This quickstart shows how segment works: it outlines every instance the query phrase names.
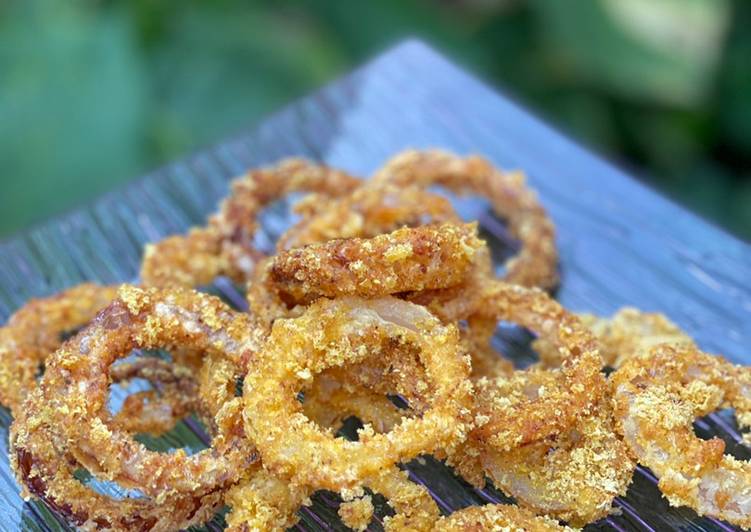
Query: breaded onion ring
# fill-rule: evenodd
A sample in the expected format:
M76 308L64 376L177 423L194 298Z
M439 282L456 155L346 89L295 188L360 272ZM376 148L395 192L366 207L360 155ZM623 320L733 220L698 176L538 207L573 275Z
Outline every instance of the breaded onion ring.
M548 289L554 288L558 281L554 226L538 199L536 193L526 185L524 175L518 172L506 173L495 168L484 158L473 156L463 159L450 153L439 150L416 151L408 150L391 158L374 177L374 181L383 181L403 186L410 185L440 185L457 194L477 194L487 198L498 216L507 220L510 233L521 242L521 248L516 256L507 261L504 280L511 283Z
M478 381L476 387L476 420L478 425L471 435L499 450L510 450L527 443L560 433L570 427L577 417L588 413L604 391L600 374L602 363L597 343L592 335L581 323L576 316L568 312L541 290L527 288L494 281L481 296L482 314L469 319L469 328L475 323L486 328L488 320L513 322L553 341L565 355L560 368L546 371L516 371L510 377Z
M168 431L175 426L177 422L200 408L197 382L190 369L156 358L141 357L134 360L113 366L110 370L111 380L121 385L132 379L140 378L149 381L154 389L132 393L126 397L121 408L113 418L113 424L130 433L148 433L156 436Z
M274 258L269 268L269 278L285 301L309 302L322 296L333 297L348 295L371 297L394 294L408 290L421 290L449 287L460 283L471 267L478 251L485 245L477 236L477 224L443 225L412 228L405 227L388 234L366 239L355 238L329 241L321 244L313 244L281 253Z
M627 360L637 354L645 352L656 345L665 343L694 345L694 341L674 323L663 314L642 311L631 307L624 307L609 318L600 318L591 314L578 314L579 318L592 332L599 341L601 347L600 351L604 365L613 368L619 368ZM561 359L560 352L544 338L538 338L531 345L539 355L541 364L546 367L556 367L560 365Z
M85 325L117 295L117 287L86 283L74 287L53 296L42 299L33 299L11 316L5 326L0 329L0 403L7 406L15 416L23 401L37 385L37 378L40 369L49 355L55 351L62 343L62 335L67 332L71 332Z
M171 236L155 244L148 244L145 248L140 278L144 284L150 286L197 286L209 283L218 276L224 275L238 282L246 281L263 254L254 247L254 237L258 223L257 218L263 208L289 194L298 191L314 191L330 196L345 194L357 187L362 181L343 172L301 159L291 158L281 162L275 167L252 170L232 182L230 196L223 201L218 212L209 218L207 226L193 229L185 235Z
M57 404L43 405L42 400L43 391L40 387L34 391L25 408L21 409L11 428L10 437L10 462L25 498L35 496L41 499L54 511L83 530L104 530L128 532L133 530L168 531L187 528L208 521L223 504L221 489L156 499L144 498L115 499L99 493L93 488L84 484L75 477L76 470L83 467L69 452L69 439L62 433L60 423L53 411ZM135 431L140 432L143 427L130 426Z
M527 510L511 505L494 504L482 506L473 506L457 511L446 517L441 518L433 529L437 532L462 532L501 531L550 532L572 530L568 527L562 526L552 519L538 516Z
M751 527L751 464L724 454L725 444L720 438L702 440L695 436L692 425L694 419L720 408L735 407L740 425L747 427L751 424L751 373L747 367L735 366L720 358L702 353L691 344L662 344L641 355L627 360L621 368L611 375L614 408L619 430L639 462L651 469L659 479L659 488L673 506L690 506L699 514L722 519L745 528Z
M314 489L291 484L260 468L256 468L249 474L247 479L228 491L226 501L233 510L227 515L228 530L283 530L295 524L298 519L296 512L300 506L310 504L309 496ZM398 409L385 397L377 395L361 387L335 380L342 375L333 368L319 376L311 389L305 392L305 412L313 412L313 420L335 430L348 415L357 415L364 421L372 424L380 432L385 432L401 421L404 411ZM386 532L403 530L428 531L440 515L438 508L427 489L408 480L407 473L391 468L363 481L362 485L384 496L397 515L383 519ZM367 511L367 497L352 498L362 491L358 488L341 492L349 499L340 506L340 515L351 528L365 528L373 515ZM228 387L219 383L234 381L234 375L224 365L224 369L218 365L213 366L213 376L208 379L222 391ZM333 414L333 418L323 411L341 408L346 409ZM369 404L374 404L377 408L368 408ZM383 401L375 401L378 396ZM226 396L228 392L219 392Z
M300 318L275 321L268 341L247 374L244 384L244 419L249 439L255 442L266 467L296 484L337 491L355 488L365 479L398 462L440 448L451 448L465 437L466 426L463 420L470 400L471 386L468 380L469 364L458 352L458 333L455 327L443 325L423 308L391 297L373 300L345 297L335 300L320 300L307 308ZM329 367L352 363L409 344L419 346L421 360L436 387L431 406L420 418L405 419L387 435L375 434L371 427L363 429L357 442L338 440L305 417L294 395L316 374Z
M498 452L489 446L480 450L480 462L495 486L516 500L520 505L542 514L565 521L574 526L582 526L606 516L610 512L613 499L617 496L624 495L631 481L635 463L630 457L626 445L616 436L609 400L604 398L594 409L590 416L582 417L567 430L560 434L510 451Z
M250 315L234 312L216 297L185 290L144 290L125 285L119 289L118 298L99 314L92 323L53 355L40 385L42 392L29 407L40 413L43 419L57 420L71 443L70 451L82 465L98 477L114 481L125 487L137 489L150 496L161 497L175 493L201 493L222 488L237 479L239 475L256 458L253 449L242 433L238 401L226 403L214 417L217 429L211 448L189 456L182 450L167 454L150 451L112 424L106 408L109 366L135 349L168 348L178 346L220 354L239 363L253 355L261 340Z
M412 227L445 222L462 223L460 219L447 199L427 191L421 186L402 186L389 183L376 183L367 181L348 195L328 200L318 194L307 196L294 209L303 214L303 219L281 236L277 244L277 250L284 251L305 245L347 238L371 238L384 233L388 233L405 226Z
M81 467L65 450L67 441L60 438L59 431L34 416L24 419L27 413L21 412L22 422L14 422L10 438L12 449L10 460L18 481L23 488L22 494L26 499L33 495L41 499L54 511L83 530L104 530L128 532L133 530L168 531L187 528L208 521L223 504L221 491L211 491L161 499L116 499L103 495L92 488L81 483L73 474ZM28 430L28 423L33 423L34 429Z

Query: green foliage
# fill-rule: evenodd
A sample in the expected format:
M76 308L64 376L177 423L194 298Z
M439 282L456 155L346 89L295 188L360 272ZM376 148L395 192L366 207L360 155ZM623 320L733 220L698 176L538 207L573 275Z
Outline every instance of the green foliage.
M237 131L407 35L418 35L510 92L574 136L642 175L675 197L744 236L751 237L751 75L751 34L743 30L751 25L751 6L744 2L692 0L388 0L365 2L294 0L275 2L137 0L132 2L21 0L0 4L0 161L3 171L0 205L0 235L67 209L187 151Z

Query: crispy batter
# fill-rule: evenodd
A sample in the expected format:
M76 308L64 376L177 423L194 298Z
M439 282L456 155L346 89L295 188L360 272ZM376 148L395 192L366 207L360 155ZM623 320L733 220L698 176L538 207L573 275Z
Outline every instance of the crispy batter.
M63 333L73 331L85 325L117 295L117 287L85 283L44 299L33 299L28 302L10 318L4 327L0 328L0 403L8 407L15 415L25 399L36 386L40 366L44 365L47 357L61 345Z
M481 379L476 385L475 414L477 427L472 431L472 438L491 445L498 450L507 450L560 433L568 428L578 416L589 415L592 406L597 403L604 390L600 376L601 360L597 344L592 335L573 314L569 313L542 291L499 282L487 286L480 306L482 312L469 320L470 329L476 323L486 328L489 320L514 322L554 341L565 356L561 368L547 371L516 371L508 378L499 378L495 380Z
M338 509L338 513L344 525L356 531L360 532L365 531L373 516L374 508L372 502L372 498L369 494L356 498L350 501L343 502Z
M77 469L82 467L68 451L68 439L63 435L57 422L53 404L38 410L36 406L44 400L42 388L37 388L29 401L29 407L22 409L11 427L10 440L10 460L24 497L37 496L52 509L83 530L106 530L128 532L135 529L146 529L158 532L186 528L207 521L223 504L221 491L196 492L180 496L171 496L163 498L114 499L101 494L92 488L81 483L74 475Z
M293 192L302 191L314 191L331 197L348 193L358 186L361 181L343 172L298 158L282 160L277 166L252 170L232 182L230 196L223 201L218 212L210 217L206 226L192 229L185 235L172 236L160 242L146 246L141 270L141 280L147 286L200 286L210 282L220 274L239 282L245 282L250 276L256 264L264 255L253 246L260 212L273 202Z
M693 345L693 340L675 324L662 314L656 313L647 313L631 307L624 307L610 318L601 318L588 314L578 314L579 318L592 332L600 342L604 366L618 368L627 360L633 356L646 351L656 345L663 343L684 343ZM560 352L546 338L538 338L533 343L533 348L538 352L542 365L546 367L559 367L561 360Z
M215 297L182 290L143 290L123 285L115 301L102 311L92 323L53 355L41 383L41 392L26 408L34 414L27 423L51 423L71 442L70 453L93 474L155 497L164 497L174 493L202 493L219 489L233 481L255 458L252 447L243 436L238 401L225 404L215 417L218 433L214 436L212 448L189 456L182 449L168 455L150 451L112 423L106 405L109 382L107 370L114 361L129 354L132 349L168 348L178 345L208 352L218 352L237 362L247 358L259 348L251 316L235 313Z
M496 531L503 532L507 531L542 532L562 531L572 529L560 525L555 521L549 518L539 517L528 511L512 505L495 504L483 506L473 506L455 512L449 516L441 518L433 529L437 532L473 532Z
M619 431L640 463L652 469L659 479L659 487L672 505L692 507L698 514L715 517L746 528L751 527L751 465L724 454L725 443L717 438L702 440L694 434L692 424L694 419L720 408L735 407L740 424L748 427L751 404L751 373L747 367L734 366L720 358L704 354L690 344L659 344L647 352L629 359L611 377L614 409Z
M258 531L281 532L296 524L298 520L297 511L301 506L310 504L309 497L312 491L304 487L293 486L261 468L257 468L249 475L249 479L239 483L228 491L225 502L231 507L231 512L227 516L227 532L233 532Z
M355 295L373 297L413 290L444 288L459 284L472 266L477 252L484 244L477 236L477 224L443 225L399 229L391 233L367 239L332 240L321 244L313 244L281 253L274 258L269 267L269 280L287 303L306 303L320 296L335 297L343 295Z
M390 159L372 179L377 182L383 181L399 185L443 186L458 194L477 194L487 198L498 216L507 220L510 233L521 242L521 250L505 264L506 268L505 281L512 283L549 289L553 288L558 282L557 265L557 255L554 226L538 199L536 193L527 186L525 176L518 172L506 173L495 168L486 160L478 156L463 158L441 150L431 150L423 151L407 150Z
M319 194L313 194L305 198L296 206L296 210L304 215L303 219L281 236L276 246L279 252L306 245L347 238L370 238L393 231L403 226L412 227L445 222L461 223L460 219L447 199L427 191L422 186L399 186L389 183L375 183L369 180L349 194L339 198L329 199Z
M421 307L393 298L370 300L344 297L336 300L320 300L309 307L300 318L276 321L269 339L254 366L250 368L244 383L245 427L249 438L255 441L266 467L296 484L339 491L356 487L366 478L393 464L439 448L450 448L464 438L471 386L467 378L470 364L458 352L458 333L454 327L443 325ZM405 344L417 344L420 348L421 358L436 386L433 404L420 418L406 418L388 434L380 435L367 427L360 431L360 440L356 442L337 440L305 417L295 396L305 383L326 368L355 362Z
M582 526L606 516L610 511L614 497L624 494L631 481L635 463L630 457L626 446L616 435L609 400L603 399L594 409L591 417L583 417L562 434L509 451L498 452L488 445L481 450L479 460L496 487L513 497L521 505L539 514L544 514L565 521L574 526Z

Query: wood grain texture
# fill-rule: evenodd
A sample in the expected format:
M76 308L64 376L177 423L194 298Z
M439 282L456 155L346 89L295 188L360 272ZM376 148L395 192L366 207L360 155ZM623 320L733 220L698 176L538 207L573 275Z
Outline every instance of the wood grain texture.
M201 222L226 192L228 180L246 169L290 155L305 155L366 176L397 151L410 147L443 147L461 153L480 152L502 167L524 169L557 224L563 282L557 296L568 308L608 315L624 304L665 313L695 337L704 350L720 353L737 362L751 363L751 247L679 207L567 139L418 42L410 41L398 46L362 68L264 121L258 128L176 162L107 195L91 205L0 243L0 322L31 297L49 294L84 280L111 282L136 280L142 245ZM668 508L647 470L638 471L629 495L616 503L622 514L597 524L591 529L658 530L681 527L687 530L717 530L725 525L695 516L690 510ZM51 530L66 528L40 504L22 502L6 461L9 417L6 411L0 412L0 529ZM499 495L491 490L473 491L431 461L411 467L415 478L426 480L446 509L495 500ZM290 222L284 203L266 211L258 243L270 249L274 239ZM320 530L335 522L333 502L323 494L303 515L302 528ZM750 453L733 442L735 427L731 417L723 414L698 423L698 433L721 434L739 456L748 458ZM458 202L463 215L480 219L491 234L498 227L482 201L472 200ZM192 438L186 428L172 444Z

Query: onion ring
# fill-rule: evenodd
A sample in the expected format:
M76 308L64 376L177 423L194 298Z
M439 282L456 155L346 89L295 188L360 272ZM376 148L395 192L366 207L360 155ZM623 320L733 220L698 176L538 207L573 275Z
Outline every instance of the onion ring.
M251 366L244 382L244 408L245 428L249 438L255 441L266 467L296 484L337 491L354 488L365 479L398 462L440 448L451 448L465 437L466 426L462 419L469 404L471 387L468 380L469 364L458 352L458 333L454 327L443 325L423 308L389 297L373 300L346 297L335 300L320 300L307 308L300 318L276 321L269 338L258 358L259 363ZM327 367L356 362L385 349L393 349L404 343L416 343L420 348L421 359L436 386L432 407L419 418L405 419L388 434L380 435L366 428L360 432L360 440L354 443L337 440L329 433L324 432L301 413L302 408L291 391L305 387L303 383Z
M437 532L468 532L488 530L514 530L530 532L548 532L573 530L571 528L562 526L552 519L535 515L527 510L512 505L496 504L481 506L473 506L457 511L446 517L441 518L433 529Z
M284 300L305 303L322 296L359 295L365 297L374 297L407 291L450 287L460 283L472 265L477 252L484 244L477 236L477 224L443 225L399 229L389 234L366 239L353 238L310 245L279 254L273 260L269 268L269 278Z
M578 314L579 318L593 333L600 343L604 366L618 368L628 359L637 354L647 351L653 346L663 343L684 343L694 345L693 340L675 324L662 314L644 312L631 307L624 307L610 318L600 318L590 314ZM543 338L533 341L532 347L538 352L542 365L546 367L557 367L560 363L560 352Z
M113 366L110 371L111 379L121 385L129 380L137 378L148 380L155 389L134 393L127 396L121 408L113 418L113 424L131 434L146 433L158 436L173 428L178 421L199 409L198 392L196 380L189 369L155 358L140 357L132 361Z
M703 440L695 436L692 425L694 419L722 407L734 407L741 425L747 427L751 424L751 373L747 367L735 366L720 358L705 354L689 344L659 344L647 352L630 359L610 377L616 418L619 430L639 462L653 470L659 480L658 486L672 506L690 506L700 515L708 515L746 528L751 527L751 463L737 460L729 455L724 455L725 443L718 438Z
M226 501L233 509L227 517L228 530L282 530L294 525L298 519L295 513L300 506L310 504L309 496L313 489L291 484L259 468L244 482L229 490ZM305 412L315 411L314 420L332 425L322 425L335 429L348 414L342 413L349 411L369 423L373 423L377 430L385 432L401 421L403 410L398 409L384 397L336 380L340 375L333 368L320 375L311 389L305 392ZM362 485L383 495L397 515L383 519L386 532L403 530L428 531L440 515L437 505L425 488L408 480L406 472L391 468L364 481ZM361 489L343 491L348 500L341 504L339 512L346 524L352 528L365 527L373 514L368 512L368 496L352 499ZM213 383L234 381L234 375L215 365ZM331 410L340 407L348 409L335 414L333 419L321 413L327 408ZM376 404L376 409L368 409L369 404ZM385 413L388 421L380 417ZM377 396L384 401L374 401Z
M230 196L223 201L218 212L210 217L207 226L193 229L185 235L171 236L155 244L148 244L145 248L141 271L142 282L148 286L197 286L210 283L216 276L224 275L238 282L244 282L249 278L256 264L264 255L254 247L254 237L257 226L257 218L263 208L288 194L298 191L317 191L330 197L348 193L361 184L360 180L340 171L301 159L291 158L282 161L275 167L252 170L232 182Z
M48 355L54 352L62 343L62 335L85 325L117 295L117 287L84 283L45 299L33 299L11 316L5 326L0 329L0 403L8 407L15 416L18 412L24 400L37 385L37 376Z
M157 499L142 498L136 499L115 499L102 494L85 485L75 477L76 470L82 467L68 451L69 440L62 433L54 415L50 415L55 405L38 407L43 389L35 389L25 409L21 409L11 428L10 437L10 461L25 498L32 496L38 497L57 513L84 530L110 530L114 531L149 530L156 532L187 528L205 522L213 516L223 503L221 490Z
M370 238L393 231L403 226L412 227L430 224L451 222L459 224L461 221L448 200L436 194L431 193L418 186L399 186L389 183L366 182L350 194L342 197L327 200L319 194L313 194L301 200L295 208L299 212L304 212L304 218L280 237L277 246L278 251L284 251L310 244L326 242L330 240L349 238Z
M554 226L538 199L536 193L526 185L524 175L518 172L507 173L497 170L486 160L478 156L473 156L463 159L445 151L437 150L420 151L408 150L391 158L374 177L375 182L383 181L402 186L411 185L441 185L458 194L476 193L487 198L498 216L507 219L510 233L521 242L521 248L517 255L506 262L506 273L503 279L508 282L530 287L534 286L546 289L553 289L558 281Z
M476 426L471 436L490 444L499 451L507 450L560 433L568 428L579 415L586 415L604 391L600 374L602 363L597 343L592 335L580 322L576 316L568 312L541 290L527 288L494 281L481 297L483 314L469 318L469 328L475 323L487 328L488 320L514 322L554 341L565 355L560 369L544 371L516 371L510 377L493 380L481 379L476 384Z
M495 486L514 499L521 505L537 513L563 520L574 526L582 526L606 516L610 511L613 498L625 493L631 481L635 466L626 446L616 435L611 410L607 400L603 400L595 407L592 416L584 417L562 434L505 452L497 452L491 447L486 447L480 451L480 462Z
M248 358L258 349L260 339L250 316L234 312L215 297L184 290L144 290L125 285L120 288L118 298L97 316L91 324L54 354L41 383L42 393L32 407L59 421L61 430L72 441L71 454L93 474L129 488L135 488L150 496L161 497L174 493L208 492L230 484L256 458L252 446L243 436L238 401L228 403L214 416L219 430L213 439L211 448L189 456L182 450L167 454L152 452L110 423L106 407L108 383L107 368L118 358L126 356L132 349L168 348L174 345L218 353L238 361Z

